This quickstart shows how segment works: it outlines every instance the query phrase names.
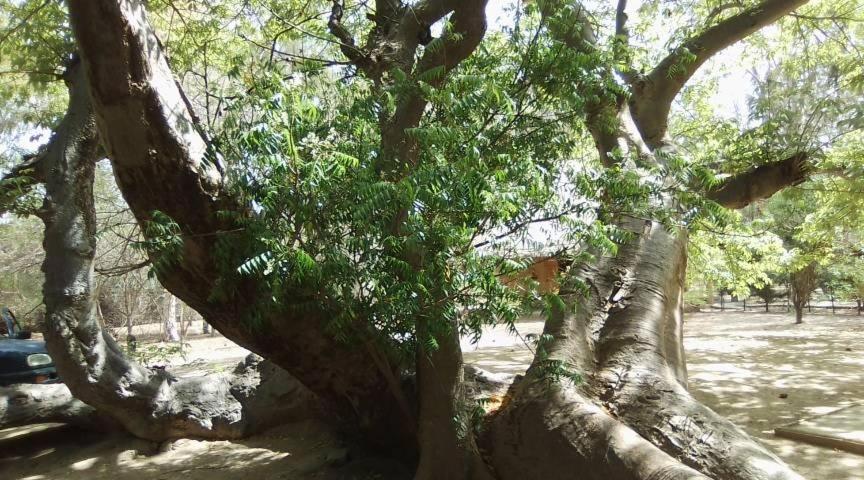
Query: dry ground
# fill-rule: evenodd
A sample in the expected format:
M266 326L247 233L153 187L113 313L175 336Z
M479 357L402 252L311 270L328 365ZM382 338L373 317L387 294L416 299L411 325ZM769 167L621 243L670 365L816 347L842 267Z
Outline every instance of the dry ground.
M805 316L804 325L790 325L790 316L779 314L706 314L692 315L685 327L685 346L687 350L691 389L697 397L759 439L809 480L864 480L864 456L810 445L773 436L773 428L807 417L825 413L856 402L864 402L864 317L819 315Z
M864 457L773 437L773 428L800 418L829 411L864 398L864 317L807 316L804 325L795 326L788 315L756 313L689 314L685 340L688 356L691 389L697 397L764 442L810 480L864 480ZM330 480L411 478L410 473L391 463L371 458L341 443L327 428L313 421L287 425L243 441L204 442L189 439L158 445L124 436L87 433L63 427L40 426L0 432L0 480L95 479L171 479L198 480L261 479L315 479ZM499 328L488 331L477 345L464 342L467 360L486 370L505 373L522 373L532 355L522 340ZM182 375L202 375L214 369L229 368L247 353L220 336L203 336L197 333L189 338L192 347L186 359L174 358ZM542 327L540 320L521 322L519 330L524 335L538 332Z

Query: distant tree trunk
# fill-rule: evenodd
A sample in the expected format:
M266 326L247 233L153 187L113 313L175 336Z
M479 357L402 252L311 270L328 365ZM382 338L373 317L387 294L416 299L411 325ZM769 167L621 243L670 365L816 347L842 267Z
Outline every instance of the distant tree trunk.
M185 342L186 338L193 323L192 316L187 313L186 308L184 303L180 302L178 305L178 320L180 327L181 337L181 341Z
M709 310L709 312L713 305L714 289L714 285L713 280L706 280L706 285L705 302Z
M171 342L180 342L180 336L177 324L177 298L168 292L166 292L163 331L164 329L164 340Z
M815 289L818 281L817 266L816 262L812 262L790 274L790 290L792 299L792 303L795 310L795 324L803 324L803 319L804 309L810 300L812 293Z

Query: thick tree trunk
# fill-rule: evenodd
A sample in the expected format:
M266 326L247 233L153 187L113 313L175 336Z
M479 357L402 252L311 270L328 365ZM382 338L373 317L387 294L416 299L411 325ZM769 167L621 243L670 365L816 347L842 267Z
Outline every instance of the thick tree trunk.
M622 248L619 257L602 259L580 272L592 290L575 311L560 311L545 327L553 339L543 347L551 356L536 358L527 377L511 389L508 402L491 421L486 443L492 464L500 478L570 478L577 473L587 478L656 479L705 478L704 474L728 479L800 479L775 457L736 428L691 398L687 391L681 335L681 305L685 238L667 233L658 224L635 221L630 226L639 237ZM326 312L314 311L302 297L286 291L287 309L275 308L256 329L242 322L247 305L257 302L260 289L252 282L239 282L230 298L218 300L211 295L221 274L213 254L217 239L235 226L220 220L219 209L243 210L220 191L221 171L205 158L206 145L175 82L139 0L69 0L72 26L90 79L99 128L113 163L119 185L139 222L146 223L157 209L176 221L183 237L183 258L159 276L165 287L201 313L224 335L288 369L315 393L329 409L367 431L392 437L398 448L414 442L414 425L407 427L391 382L400 372L369 352L339 343L325 332ZM154 391L162 391L186 404L192 396L221 398L223 391L169 382L166 376L111 360L114 349L87 321L87 307L53 290L55 304L84 314L56 320L73 351L57 351L88 369L87 377L73 379L71 389L90 381L87 400L116 414L128 410L126 427L143 436L206 433L226 424L225 416L192 419L172 407L152 402ZM460 356L442 349L418 361L420 408L419 442L422 446L418 478L458 475L465 471L460 440L452 420L460 385ZM550 360L559 361L585 376L580 386L547 383ZM646 145L632 128L614 130L617 145L638 145L640 155L651 156L646 147L662 143L665 131ZM640 108L636 119L642 133L649 121L644 115L655 110ZM108 362L92 364L86 352L106 353ZM723 38L747 34L745 27ZM72 258L86 255L70 247ZM458 467L440 464L454 460Z
M44 297L46 312L44 331L46 345L61 378L74 396L114 419L130 432L142 438L157 440L186 436L225 438L240 437L308 409L312 397L297 381L278 368L261 363L260 358L251 356L232 373L180 379L163 370L150 370L128 360L110 335L102 330L96 314L93 271L96 226L92 186L98 143L85 77L78 65L72 65L67 73L70 89L69 108L50 142L38 167L45 181L45 199L40 214L45 224Z
M508 401L492 419L485 440L500 478L570 478L575 472L587 478L606 479L703 478L697 471L714 478L749 480L772 479L801 479L775 456L722 417L698 402L688 393L682 339L683 282L686 263L686 234L668 232L659 224L632 219L627 226L638 237L622 247L615 258L600 258L593 264L574 273L589 285L587 298L569 300L567 311L557 311L547 323L544 332L552 338L541 347L549 356L537 355L524 379L510 389ZM583 376L578 386L549 380L550 361L557 361ZM559 468L564 458L571 469Z
M484 480L492 478L478 451L471 422L467 415L463 360L458 331L455 324L450 331L442 333L437 340L438 348L430 352L418 341L417 366L417 390L419 401L418 438L420 457L415 480L460 479Z

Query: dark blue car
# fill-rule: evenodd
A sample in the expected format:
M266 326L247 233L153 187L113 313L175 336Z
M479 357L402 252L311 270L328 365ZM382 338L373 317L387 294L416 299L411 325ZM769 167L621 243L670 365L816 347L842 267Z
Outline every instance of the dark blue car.
M45 347L45 343L41 341L30 340L30 332L21 329L14 315L7 307L1 307L0 312L5 332L0 332L0 387L18 383L55 383L59 382L54 364Z
M0 387L18 383L58 383L59 381L53 361L46 351L45 343L41 341L5 338L0 335Z

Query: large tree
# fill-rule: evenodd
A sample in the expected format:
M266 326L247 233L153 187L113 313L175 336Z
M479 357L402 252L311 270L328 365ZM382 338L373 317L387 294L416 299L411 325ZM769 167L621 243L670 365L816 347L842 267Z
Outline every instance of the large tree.
M337 0L326 5L326 28L310 10L324 6L315 2L286 11L267 3L259 18L277 18L287 27L262 43L269 59L218 126L208 102L203 122L177 81L142 2L132 0L68 0L68 8L83 74L73 83L71 108L43 156L52 161L40 178L46 182L46 340L72 393L144 438L240 435L261 420L249 416L247 371L203 385L148 372L127 361L97 327L88 282L93 256L88 178L100 143L112 164L118 185L142 229L155 271L163 285L227 337L283 368L313 393L324 408L356 435L417 463L417 478L671 478L800 479L769 451L688 394L682 338L682 302L690 215L712 215L712 204L738 209L807 178L809 151L775 149L738 168L722 181L710 181L677 147L669 128L673 103L696 72L716 54L790 14L807 0L770 0L695 7L706 15L685 29L669 53L659 55L630 45L651 36L632 34L625 0L612 13L615 34L604 36L602 12L582 3L549 0L530 4L506 33L487 34L486 0L382 1L350 7ZM474 426L468 415L459 334L479 332L485 324L516 319L518 295L499 280L515 262L500 252L480 251L535 224L563 218L560 250L574 265L562 272L560 295L545 298L548 318L529 371L509 388L505 403ZM318 59L279 37L290 31L294 42L306 36L335 45L342 60ZM596 151L576 169L567 160L587 137ZM335 89L337 98L295 90L296 79ZM243 77L242 68L227 68L220 80ZM274 58L293 61L290 70L273 68ZM54 196L77 199L62 209ZM649 1L643 12L660 11Z

